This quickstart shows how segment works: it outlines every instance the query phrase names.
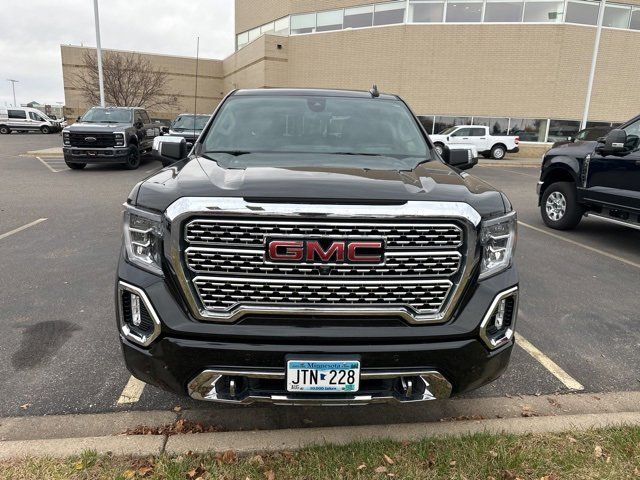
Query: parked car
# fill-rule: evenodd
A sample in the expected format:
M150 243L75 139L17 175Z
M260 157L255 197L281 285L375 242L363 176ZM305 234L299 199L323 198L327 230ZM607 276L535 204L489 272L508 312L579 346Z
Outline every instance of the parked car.
M45 134L60 132L62 129L60 122L52 119L39 110L28 107L0 107L0 134L8 134L14 131L20 132L39 131Z
M575 228L584 216L594 217L611 223L624 225L640 230L640 115L618 128L612 129L605 137L595 141L582 141L564 145L548 150L543 159L541 173L537 188L542 218L546 225L554 229L565 230Z
M151 151L154 138L161 134L161 124L152 123L146 110L136 107L94 107L89 110L73 124L63 129L63 151L66 165L72 169L82 169L89 163L118 163L124 165L128 169L137 169L141 162L141 155Z
M125 364L134 376L147 383L200 400L234 403L269 402L280 404L353 404L425 401L460 394L497 379L507 366L514 342L518 295L518 276L514 261L517 217L505 195L455 166L468 167L471 154L466 149L444 148L441 158L415 116L399 97L371 92L288 89L238 90L225 97L190 152L183 137L163 136L155 139L155 151L168 167L136 185L125 204L123 244L116 281L117 321Z
M176 118L171 124L169 131L169 135L184 137L187 143L193 144L197 139L211 117L211 115L198 115L187 113L183 113Z
M554 148L566 144L573 143L577 141L595 141L599 138L606 136L610 132L612 128L611 126L597 126L583 129L578 132L574 138L570 136L565 140L557 141L553 143L552 148Z
M434 144L436 149L441 152L444 145L450 145L458 143L469 144L475 145L479 153L486 158L503 159L507 152L517 153L519 150L519 136L496 136L491 134L489 127L477 125L473 126L469 125L461 125L448 128L438 134L432 135L430 137Z

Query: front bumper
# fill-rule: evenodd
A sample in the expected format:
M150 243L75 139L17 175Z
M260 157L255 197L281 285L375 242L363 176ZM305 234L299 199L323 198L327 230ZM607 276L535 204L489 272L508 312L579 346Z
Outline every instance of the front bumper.
M129 147L124 147L102 148L91 149L75 147L63 147L63 151L64 157L66 162L91 163L121 163L125 162L129 154Z
M160 321L160 335L147 347L143 347L120 335L126 366L136 378L160 388L197 399L233 403L268 402L279 404L355 404L385 402L408 402L444 398L478 388L498 378L507 367L514 342L512 338L491 351L481 339L480 324L499 294L517 286L518 276L514 267L481 282L471 282L451 321L443 324L411 325L399 320L363 319L327 320L319 318L266 318L241 320L232 324L198 321L190 313L171 277L163 279L134 267L121 258L118 271L119 280L142 290ZM355 394L291 394L286 391L285 368L287 357L308 355L338 358L358 356L362 371L360 390ZM121 313L118 307L118 326Z

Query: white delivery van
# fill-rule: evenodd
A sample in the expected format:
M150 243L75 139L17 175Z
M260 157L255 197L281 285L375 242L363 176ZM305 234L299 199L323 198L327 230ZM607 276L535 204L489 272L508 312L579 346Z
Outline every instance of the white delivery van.
M14 131L20 132L39 131L45 134L59 132L62 128L60 122L52 119L42 112L36 109L28 107L0 107L0 134L8 134Z

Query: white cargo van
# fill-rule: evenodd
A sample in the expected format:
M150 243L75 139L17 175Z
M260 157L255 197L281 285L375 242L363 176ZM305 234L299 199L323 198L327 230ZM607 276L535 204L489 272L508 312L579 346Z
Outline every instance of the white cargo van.
M60 122L50 118L42 112L36 109L28 107L0 107L0 134L8 134L14 131L20 132L39 131L45 134L59 132L62 128Z

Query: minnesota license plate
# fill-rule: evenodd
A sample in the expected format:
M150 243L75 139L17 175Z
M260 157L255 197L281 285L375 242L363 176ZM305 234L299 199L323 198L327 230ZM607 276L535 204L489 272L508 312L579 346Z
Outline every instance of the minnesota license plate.
M358 391L359 387L360 369L360 362L352 360L346 361L316 360L289 360L287 363L287 390L290 392L325 392L348 393Z

